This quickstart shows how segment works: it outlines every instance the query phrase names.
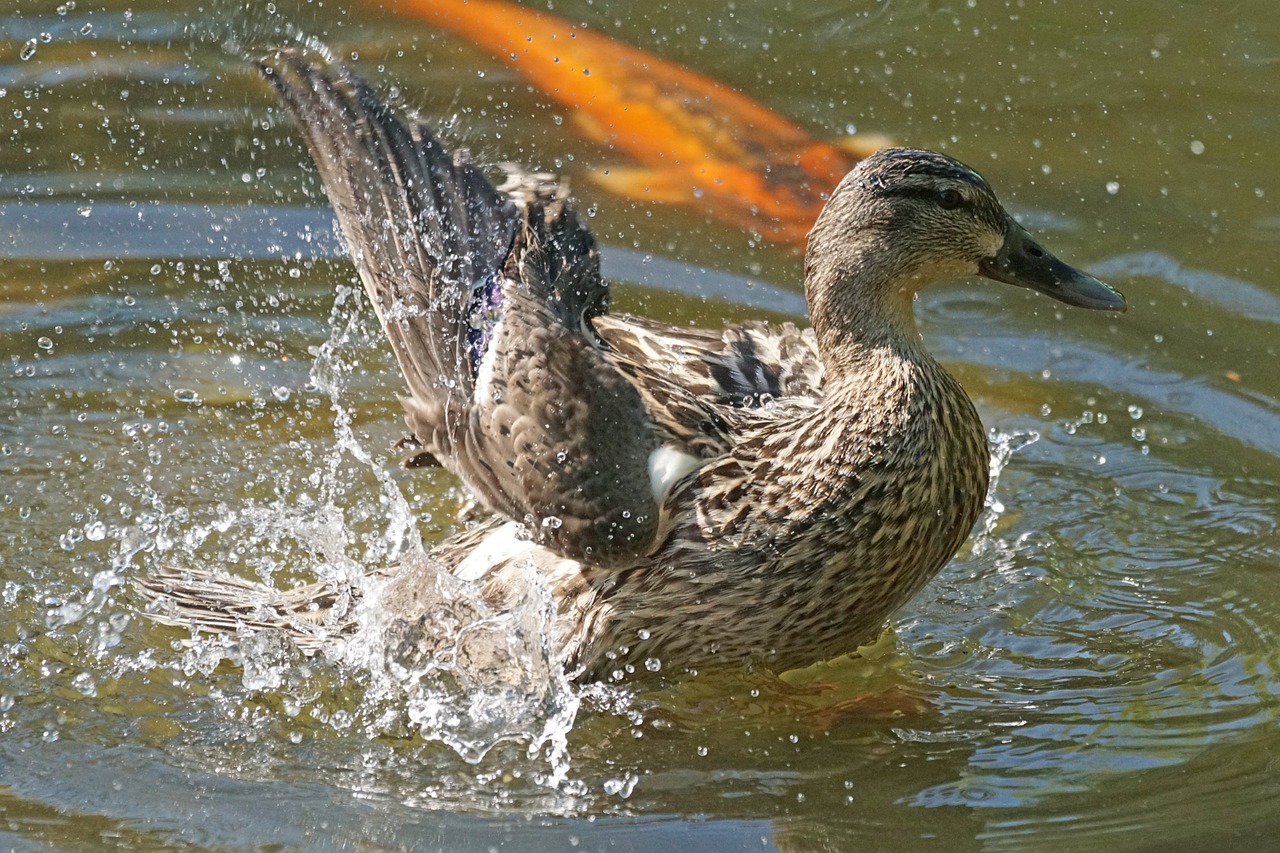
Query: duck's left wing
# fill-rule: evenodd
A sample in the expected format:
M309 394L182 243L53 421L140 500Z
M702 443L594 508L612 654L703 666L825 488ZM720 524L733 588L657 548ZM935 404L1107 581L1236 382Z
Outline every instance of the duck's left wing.
M595 243L558 185L538 176L520 176L499 192L465 158L447 151L422 122L403 123L350 71L315 66L295 53L285 52L264 68L307 140L365 286L388 335L411 394L403 400L407 422L426 452L460 477L492 509L526 525L529 537L567 556L601 565L621 565L660 546L666 521L665 506L673 487L700 464L703 454L687 446L670 418L655 415L650 401L614 361L590 321L605 310L608 291L600 277Z

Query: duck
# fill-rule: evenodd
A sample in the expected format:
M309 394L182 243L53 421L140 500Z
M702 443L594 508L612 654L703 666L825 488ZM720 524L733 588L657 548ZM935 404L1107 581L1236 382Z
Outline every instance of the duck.
M971 399L924 345L912 311L916 294L935 282L975 276L1030 289L1070 306L1110 312L1127 309L1122 293L1055 257L1008 213L981 174L944 153L888 147L864 159L835 186L809 233L803 271L810 326L747 321L715 329L678 327L609 310L609 288L600 275L599 248L562 181L513 166L493 182L465 150L450 151L421 118L398 115L349 67L285 48L257 62L306 142L363 285L403 375L409 466L440 466L455 475L475 500L478 518L411 565L381 568L386 586L378 602L389 641L410 656L438 642L448 626L427 586L440 575L474 586L494 612L510 606L531 574L549 593L551 657L575 681L608 681L659 664L666 673L748 664L781 673L850 653L878 637L891 616L943 568L965 541L984 504L990 467L986 431ZM222 635L271 626L305 639L321 624L338 633L357 629L343 595L323 581L279 593L205 568L159 570L139 582L153 619Z

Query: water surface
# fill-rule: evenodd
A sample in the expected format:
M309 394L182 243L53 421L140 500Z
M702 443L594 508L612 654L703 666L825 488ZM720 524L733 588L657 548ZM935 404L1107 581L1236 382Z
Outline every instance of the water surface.
M301 658L267 642L249 648L246 667L139 616L127 581L162 564L205 562L282 586L379 564L455 528L462 495L445 476L396 468L399 380L349 265L341 258L309 159L263 85L225 44L297 29L319 38L486 161L516 160L567 174L593 215L622 309L708 324L750 316L798 317L799 259L692 211L604 197L584 176L615 162L507 68L473 47L356 2L179 8L168 3L0 2L0 355L0 847L553 850L1151 849L1271 840L1279 829L1280 375L1274 370L1280 295L1274 275L1280 192L1280 24L1269 4L1128 4L1120 9L1054 2L653 3L556 2L557 13L725 80L827 138L862 129L949 152L980 168L1014 211L1059 253L1124 289L1133 307L1123 318L1089 314L984 281L950 283L922 295L918 311L925 340L963 382L1009 453L980 533L865 654L787 677L709 676L634 697L589 693L549 738L500 743L474 764L416 727L395 684L337 661Z

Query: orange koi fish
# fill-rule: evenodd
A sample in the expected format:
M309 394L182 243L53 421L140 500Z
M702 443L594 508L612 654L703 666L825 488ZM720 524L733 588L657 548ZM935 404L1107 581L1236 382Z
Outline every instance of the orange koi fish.
M505 61L549 97L569 108L573 119L591 139L644 165L596 172L591 179L609 191L634 198L703 206L718 218L777 242L801 244L823 204L823 198L856 162L886 144L882 138L848 138L835 145L813 139L802 128L741 93L709 77L551 15L498 0L389 0L390 7L469 39Z

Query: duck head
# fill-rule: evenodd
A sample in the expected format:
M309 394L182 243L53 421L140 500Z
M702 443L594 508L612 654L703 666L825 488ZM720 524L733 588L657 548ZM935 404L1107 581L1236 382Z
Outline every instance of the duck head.
M974 170L947 155L923 150L889 148L864 160L841 181L812 229L806 259L806 285L815 327L820 331L827 318L846 328L885 319L885 312L896 316L899 324L910 328L910 302L915 293L933 281L977 275L1037 291L1069 305L1096 310L1125 311L1125 298L1110 286L1062 261L1040 245L1002 206L986 181Z

